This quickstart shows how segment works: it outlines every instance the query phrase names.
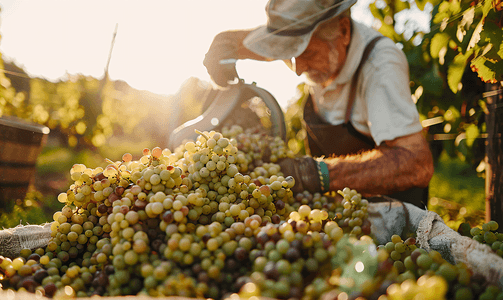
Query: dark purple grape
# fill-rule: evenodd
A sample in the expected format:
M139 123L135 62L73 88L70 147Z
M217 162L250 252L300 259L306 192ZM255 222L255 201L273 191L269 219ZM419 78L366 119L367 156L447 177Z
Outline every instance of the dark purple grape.
M271 218L272 223L275 224L279 224L281 220L280 216L276 214L274 214Z
M160 247L163 243L164 242L160 239L156 239L151 242L151 246L154 251L159 252Z
M104 269L104 270L107 275L114 274L115 270L116 269L112 266L114 265L109 265L111 264L107 265L106 265Z
M102 214L104 214L108 211L108 207L104 204L100 204L98 207L98 212Z
M114 192L115 193L111 193L108 197L108 201L109 199L110 203L112 203L117 200L121 199L118 195L118 194Z
M289 248L285 254L285 257L288 261L293 262L297 260L301 257L301 254L299 250L295 248Z
M40 269L36 271L33 276L36 282L41 283L44 278L48 276L48 272L47 271L43 269Z
M237 260L239 261L243 261L248 258L248 251L242 247L238 247L235 251L234 255Z
M275 206L277 210L281 210L285 208L285 203L281 200L277 200L275 204Z
M34 276L30 276L23 278L20 283L21 284L23 288L25 288L28 292L33 293L35 292L35 288L39 285L38 284L33 277Z
M203 271L198 274L197 275L198 282L202 282L205 283L209 282L210 279L207 273L208 272Z
M212 236L208 233L205 234L201 237L203 238L201 238L204 243L206 243L211 237Z
M173 213L169 210L168 210L162 215L162 219L168 224L172 223L174 218L173 215Z
M269 237L267 233L262 231L260 232L259 232L256 239L258 243L262 244L263 246L268 240L269 242Z
M96 181L100 181L106 178L104 174L102 173L104 172L101 172L99 173L94 176L94 180Z
M274 233L271 237L271 238L274 242L278 242L282 237L282 235L278 232Z
M273 280L277 280L279 278L280 274L276 267L275 263L272 261L268 261L265 266L263 272L266 276L268 278Z
M120 199L120 196L122 196L125 190L125 188L121 186L117 186L115 189L115 193ZM114 202L112 201L111 201L112 203Z
M36 253L31 254L30 256L28 256L27 260L33 260L37 262L39 262L40 258L40 255Z
M17 274L14 274L13 276L9 278L9 283L11 287L17 288L17 287L23 278L23 277Z
M239 263L234 259L230 258L226 260L226 262L225 269L230 272L234 271L239 267Z
M44 286L45 296L52 298L56 292L57 290L57 288L55 284L53 283L48 283L48 284Z

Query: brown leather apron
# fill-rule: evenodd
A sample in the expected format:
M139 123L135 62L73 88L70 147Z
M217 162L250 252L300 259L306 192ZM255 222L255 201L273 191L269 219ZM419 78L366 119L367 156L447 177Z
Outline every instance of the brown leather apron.
M373 139L357 131L350 122L350 118L355 98L358 79L359 74L363 65L366 61L375 44L383 36L379 36L370 41L365 49L360 63L352 79L350 93L347 106L344 123L339 125L332 125L321 118L313 101L310 94L307 98L304 105L304 123L307 133L307 151L314 157L326 156L325 157L355 154L361 151L370 150L375 148L375 143ZM427 205L428 197L428 188L413 188L409 190L388 195L389 197L413 204L419 207L423 208Z

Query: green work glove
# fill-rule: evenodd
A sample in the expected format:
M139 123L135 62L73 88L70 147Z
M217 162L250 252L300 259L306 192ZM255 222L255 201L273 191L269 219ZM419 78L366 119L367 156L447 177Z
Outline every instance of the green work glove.
M329 187L328 170L326 165L322 160L318 161L309 156L305 156L297 158L290 158L280 159L277 163L281 166L281 171L285 176L292 176L295 180L295 186L291 189L295 193L300 193L304 191L309 191L310 193L323 192L328 191Z
M229 83L239 77L236 70L236 61L238 57L237 50L239 41L233 38L232 34L226 32L222 32L215 37L208 51L205 56L203 63L206 68L208 73L214 82L221 87L225 87L229 85Z

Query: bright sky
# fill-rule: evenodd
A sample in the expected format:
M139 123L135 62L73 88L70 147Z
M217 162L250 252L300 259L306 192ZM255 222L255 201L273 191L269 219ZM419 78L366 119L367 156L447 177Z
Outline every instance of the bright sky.
M6 59L12 59L30 75L44 77L50 80L65 78L65 74L83 74L99 78L103 75L116 23L118 30L108 72L112 79L125 81L134 88L166 95L175 93L187 78L196 77L206 81L210 79L202 63L205 54L214 36L221 31L230 29L251 28L266 23L265 8L267 0L247 0L137 1L117 0L109 1L97 0L75 1L37 0L1 0L0 51ZM240 76L248 83L254 82L274 95L282 107L286 107L288 102L295 94L295 86L304 80L292 72L281 62L259 62L246 60L238 62L237 69ZM352 9L353 18L370 25L373 21L371 14L365 10L370 0L360 0Z

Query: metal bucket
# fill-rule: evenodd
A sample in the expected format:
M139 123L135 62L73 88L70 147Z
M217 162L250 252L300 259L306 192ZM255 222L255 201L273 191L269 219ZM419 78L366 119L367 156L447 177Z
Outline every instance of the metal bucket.
M224 126L239 125L244 128L259 128L260 132L272 136L278 136L286 141L286 127L283 112L276 100L270 93L254 84L246 84L240 81L238 84L232 85L225 89L217 91L213 98L206 101L210 103L202 115L179 126L170 134L168 142L168 147L172 150L187 140L195 140L198 135L194 130L207 131L213 130L220 131Z
M50 131L48 127L33 123L29 123L19 118L4 116L0 118L0 208L6 201L24 198L33 179L36 171L36 161L47 139L48 134Z

